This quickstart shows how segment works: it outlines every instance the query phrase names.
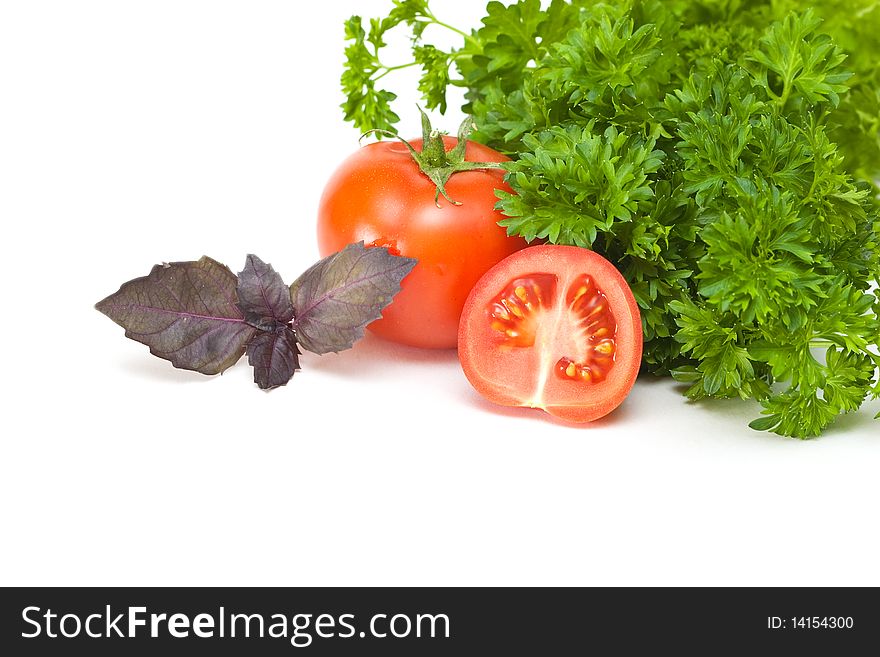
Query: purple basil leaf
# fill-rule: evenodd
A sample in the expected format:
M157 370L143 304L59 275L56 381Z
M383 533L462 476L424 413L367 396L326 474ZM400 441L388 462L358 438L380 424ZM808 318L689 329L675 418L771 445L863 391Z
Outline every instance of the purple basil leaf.
M284 283L281 277L271 266L254 255L248 255L244 269L238 274L238 304L248 321L262 330L268 328L263 320L270 318L281 324L286 324L293 319L293 308L288 287Z
M261 389L268 389L285 385L300 368L298 359L299 351L296 341L296 336L288 326L278 326L277 330L260 332L252 338L247 347L248 361L254 368L254 380Z
M362 242L349 245L339 252L320 260L299 277L289 288L295 315L294 327L299 345L316 354L341 351L349 348L363 336L366 325L380 317L381 313L400 289L400 283L416 264L416 259L392 255L383 247L367 247Z
M118 291L96 304L96 308L124 328L127 337L147 345L154 355L170 361L176 367L211 375L219 373L236 363L256 330L247 324L237 304L236 290L237 278L228 267L208 257L202 257L199 261L179 262L155 266L148 276L135 279L122 285Z

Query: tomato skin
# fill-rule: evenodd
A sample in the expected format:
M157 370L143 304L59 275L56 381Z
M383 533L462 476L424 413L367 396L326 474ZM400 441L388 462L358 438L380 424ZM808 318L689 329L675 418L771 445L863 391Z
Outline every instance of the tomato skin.
M621 404L634 384L640 369L643 337L639 308L626 281L613 265L595 252L578 247L542 245L530 247L510 256L488 271L477 283L466 301L461 318L458 343L459 358L466 377L482 396L499 405L539 408L558 418L575 423L589 422L607 415ZM579 328L573 334L569 329L583 319L576 315L572 321L566 294L584 273L595 282L597 299L607 307L610 319L604 326L615 326L613 337L616 349L612 366L604 365L601 381L582 383L558 374L555 369L570 362L567 357L591 344L597 344L594 337L585 338L586 331ZM533 344L525 346L514 344L494 327L493 302L511 281L544 281L549 277L558 281L558 290L544 295L552 300L534 316L533 325L537 327Z
M406 345L429 348L454 348L457 343L459 319L467 295L480 276L502 259L527 245L520 237L507 237L505 229L496 224L504 216L493 208L497 200L495 189L511 190L503 181L503 171L498 169L467 171L454 173L445 186L449 196L462 205L454 206L441 196L439 209L435 204L436 187L419 168L404 144L394 141L384 141L364 146L344 161L331 177L324 190L318 212L318 246L322 257L338 251L353 241L391 247L402 255L419 259L416 267L403 281L401 290L383 313L383 317L369 325L369 329L381 337ZM468 161L501 162L509 159L484 145L468 141L465 156ZM446 150L453 148L458 139L443 137ZM421 148L421 138L410 142L418 152Z

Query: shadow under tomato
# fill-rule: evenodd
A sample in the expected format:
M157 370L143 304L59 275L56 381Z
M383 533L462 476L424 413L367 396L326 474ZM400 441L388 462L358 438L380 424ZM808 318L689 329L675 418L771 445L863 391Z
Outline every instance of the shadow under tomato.
M631 414L625 402L619 407L607 415L591 422L581 423L570 422L556 417L540 409L499 405L489 401L481 396L474 389L469 388L462 396L468 404L484 412L500 416L520 418L526 420L549 424L576 430L594 430L612 427L626 421Z
M389 365L408 364L416 364L433 365L439 367L458 367L458 358L456 349L435 350L404 346L380 338L367 331L364 337L354 345L352 349L336 354L317 355L306 352L300 356L300 362L304 369L350 378L376 378L377 374L386 373L389 369Z

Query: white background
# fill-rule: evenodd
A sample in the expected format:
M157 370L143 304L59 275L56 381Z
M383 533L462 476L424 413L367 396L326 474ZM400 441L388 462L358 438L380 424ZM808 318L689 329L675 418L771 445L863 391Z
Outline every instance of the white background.
M345 354L317 357L306 353L291 385L267 394L256 389L245 361L218 378L173 369L92 308L94 303L160 261L189 260L208 254L239 271L249 251L272 263L289 282L316 259L315 212L324 179L357 145L358 133L341 119L342 20L351 14L384 15L390 1L154 2L6 2L0 10L0 210L3 239L3 425L0 461L0 584L217 585L811 584L880 585L878 504L880 441L877 401L841 420L821 439L801 443L746 428L758 409L742 402L688 404L671 381L640 380L624 406L607 419L581 429L555 424L538 412L498 409L478 399L461 372L454 353L399 348L370 337ZM410 136L416 134L414 78L404 74L385 78L402 95L396 107ZM434 2L439 17L468 29L483 15L479 2ZM454 130L461 116L452 110L444 124Z

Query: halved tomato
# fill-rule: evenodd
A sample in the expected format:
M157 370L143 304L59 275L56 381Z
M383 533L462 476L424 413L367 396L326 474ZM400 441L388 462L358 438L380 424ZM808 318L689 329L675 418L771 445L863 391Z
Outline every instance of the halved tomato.
M459 328L458 345L460 361L470 383L486 398L501 405L540 408L555 416L573 422L589 422L612 412L630 392L639 371L642 351L642 329L638 306L624 278L612 264L593 251L577 247L546 245L526 248L502 260L479 280L466 301Z

